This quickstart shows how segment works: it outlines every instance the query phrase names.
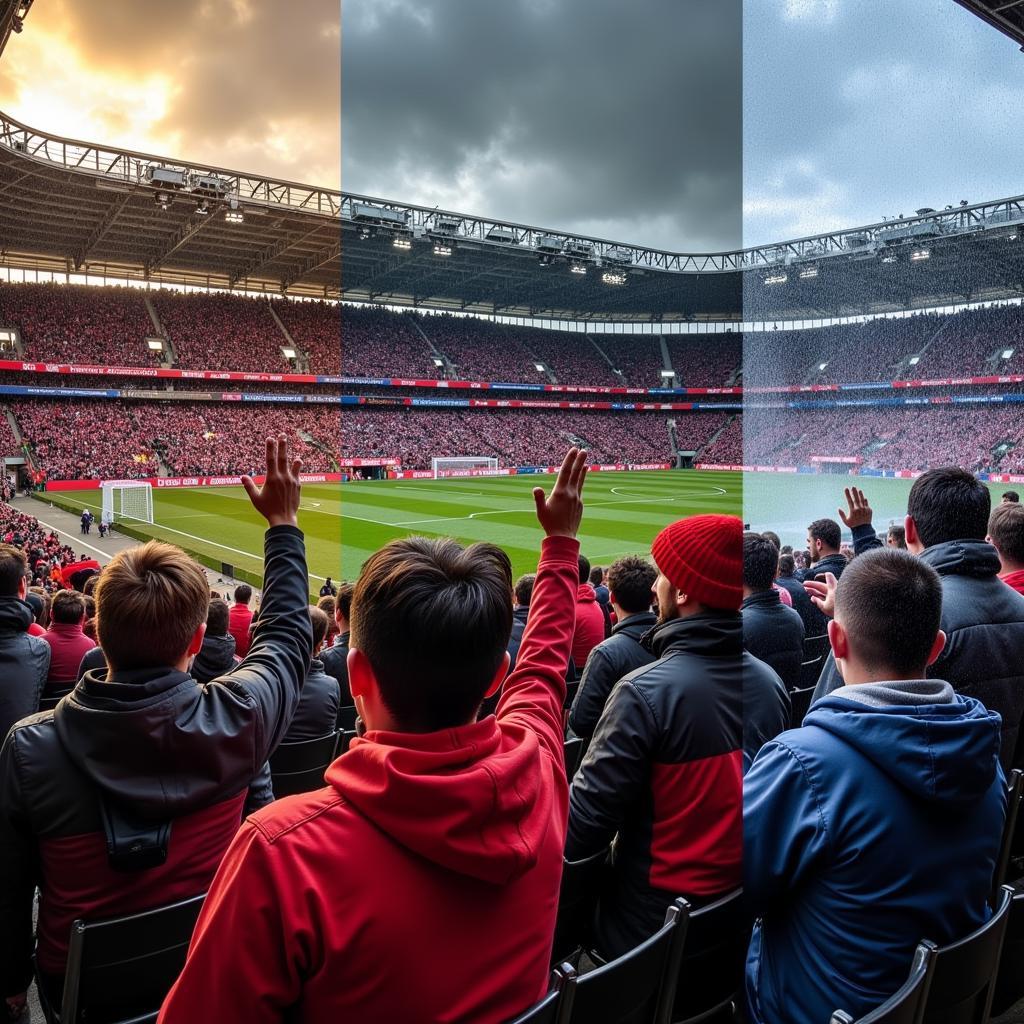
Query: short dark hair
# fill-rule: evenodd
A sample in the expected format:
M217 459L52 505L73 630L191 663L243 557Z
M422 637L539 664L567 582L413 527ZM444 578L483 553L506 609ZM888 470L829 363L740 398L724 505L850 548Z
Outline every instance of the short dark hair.
M28 571L28 564L26 556L23 550L8 544L0 544L0 596L13 597L17 595L22 580L26 578Z
M581 553L578 557L579 573L579 581L581 584L589 581L590 569L590 565L589 560L583 555Z
M837 551L841 543L841 529L837 521L827 518L823 518L813 521L808 527L808 534L812 539L821 541L824 546Z
M235 602L247 605L252 597L252 588L247 584L242 584L235 588L233 597Z
M763 531L761 534L762 537L770 541L774 545L777 550L781 550L781 540L778 534L773 531Z
M988 488L970 473L957 467L946 467L927 471L914 482L908 498L908 515L913 518L921 544L926 548L940 543L961 539L984 539L988 530L988 522L991 509L991 497Z
M795 560L792 554L787 553L780 555L779 562L779 577L792 577L795 571Z
M635 613L647 611L652 605L652 592L657 578L658 572L648 559L637 556L626 556L613 562L608 571L608 586L616 604L626 612Z
M904 525L894 525L889 526L887 533L887 538L891 537L895 539L899 548L906 548L906 535Z
M1002 500L1009 503L1019 503L1020 499L1018 491L1013 490L1008 490L1003 493Z
M743 584L754 591L765 591L771 588L778 567L779 555L777 547L767 538L760 534L749 532L743 534Z
M589 574L589 580L595 587L601 584L603 579L604 571L600 566L593 566Z
M221 637L228 634L230 606L224 600L218 597L210 601L206 622L208 635Z
M535 574L525 574L516 581L514 591L516 603L521 607L529 607L536 578Z
M350 582L343 582L337 584L338 591L335 600L335 615L339 614L348 621L350 615L352 597L354 590L354 585Z
M309 612L313 636L313 651L317 651L322 644L327 633L330 623L330 618L326 612L321 608L317 606L309 606Z
M352 599L351 648L363 651L374 672L385 704L405 731L427 732L459 726L473 719L498 671L511 637L512 616L510 562L494 544L475 544L467 548L450 538L412 537L390 541L365 562Z
M1005 502L999 504L992 510L989 521L988 532L993 544L1001 555L1007 560L1019 564L1024 564L1024 507L1018 503Z
M82 595L78 591L62 590L55 595L51 607L51 619L53 623L68 624L76 624L83 621L86 611L86 604Z
M781 554L786 555L792 555L794 550L792 545L783 545L780 549Z
M940 576L927 563L904 550L896 548L881 548L868 551L852 561L839 579L836 594L835 618L844 627L856 656L871 668L891 670L901 675L924 671L940 625L942 597Z

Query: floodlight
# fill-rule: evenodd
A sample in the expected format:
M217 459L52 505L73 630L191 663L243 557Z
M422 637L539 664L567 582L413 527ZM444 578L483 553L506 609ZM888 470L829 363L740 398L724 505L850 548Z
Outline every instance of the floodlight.
M788 275L784 273L778 273L774 274L770 274L764 278L764 285L777 285L786 283L788 279Z
M920 355L914 355L908 360L908 365L912 366L916 366L920 361Z
M281 349L282 353L287 360L295 359L297 354L295 349L291 347L286 346L282 346Z
M587 268L584 264L578 263L573 263L570 268L571 273L582 276L587 274Z
M199 215L205 216L209 214L210 210L208 202L206 200L202 200L197 204L196 213Z
M156 204L163 210L167 210L170 202L170 195L166 192L160 191L155 194L154 199Z
M913 261L921 261L930 258L930 250L923 247L922 249L916 250L911 253L910 259Z
M661 377L665 379L671 378L675 376L674 370L666 369L662 369L660 372Z
M538 362L534 364L537 372L541 373L545 372L544 364Z
M606 272L602 274L602 282L609 285L620 286L627 284L627 276L623 273Z
M230 209L225 212L225 220L227 223L238 224L244 223L244 212L240 209Z
M393 247L398 250L407 251L411 250L412 246L411 240L407 238L395 237L392 243Z
M440 243L439 242L434 244L433 249L433 253L435 256L447 258L453 255L454 249L452 245Z
M897 262L897 256L890 254L881 258L881 263L886 264L893 264Z
M801 269L798 275L800 279L812 279L818 277L818 268L813 266Z
M434 356L432 361L435 367L440 368L444 366L444 361L439 357Z
M818 371L820 372L825 370L828 364L827 362L823 362L818 365Z
M1009 360L1013 356L1014 352L1014 348L1009 348L1002 351L1001 356L1002 360Z
M164 347L163 343L160 339L150 338L147 342L148 349L152 351L162 351Z

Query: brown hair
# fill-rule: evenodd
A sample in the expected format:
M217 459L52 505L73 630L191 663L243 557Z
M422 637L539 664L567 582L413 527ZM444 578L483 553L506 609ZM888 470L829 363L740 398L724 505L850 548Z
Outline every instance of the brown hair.
M203 570L179 548L162 542L152 541L118 553L103 571L96 592L96 622L97 638L104 651L111 672L176 664L183 656L197 628L206 621L209 605L209 586Z
M25 553L19 548L6 544L0 544L0 596L12 597L17 595L21 581L25 578L28 571L28 565Z
M329 616L323 609L318 606L310 606L309 611L313 634L313 648L314 653L318 651L326 635L331 621Z
M459 726L472 720L498 670L510 638L512 621L511 568L508 556L493 544L481 543L465 548L450 538L413 537L391 541L366 561L352 597L351 647L364 653L374 671L383 701L405 731L426 732Z
M989 518L988 533L1001 556L1014 563L1020 564L1024 563L1024 506L1011 502L1002 502L994 508Z
M335 615L340 614L347 622L350 617L352 599L355 588L353 584L349 582L339 582L338 587L338 592L336 596L336 604Z
M66 624L77 624L83 621L86 613L86 604L82 595L76 591L62 590L54 596L51 608L51 619L53 623Z

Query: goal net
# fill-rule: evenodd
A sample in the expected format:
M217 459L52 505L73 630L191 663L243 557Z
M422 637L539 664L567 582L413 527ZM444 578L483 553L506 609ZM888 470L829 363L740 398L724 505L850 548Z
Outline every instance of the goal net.
M101 484L102 496L102 517L101 521L109 525L122 520L132 520L153 524L153 507L152 484L142 481L108 481Z
M487 475L495 475L499 472L498 457L446 457L432 459L432 466L434 479L449 477Z

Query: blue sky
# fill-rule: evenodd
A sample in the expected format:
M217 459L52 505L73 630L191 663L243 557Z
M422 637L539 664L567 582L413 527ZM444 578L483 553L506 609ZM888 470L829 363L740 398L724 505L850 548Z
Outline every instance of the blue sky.
M758 244L872 222L891 215L968 200L974 202L1024 193L1024 55L1014 43L950 0L746 0L744 14L744 243Z

